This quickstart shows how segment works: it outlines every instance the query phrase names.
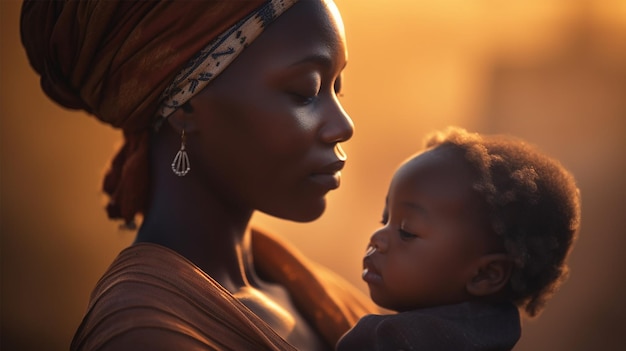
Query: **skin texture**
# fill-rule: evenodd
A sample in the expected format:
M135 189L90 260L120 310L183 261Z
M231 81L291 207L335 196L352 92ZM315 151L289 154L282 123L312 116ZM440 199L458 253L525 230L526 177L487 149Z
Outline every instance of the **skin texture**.
M437 148L422 153L404 163L396 172L391 182L383 217L384 226L372 235L364 262L364 279L368 284L372 298L379 306L398 311L456 303L495 294L500 290L508 278L506 259L492 233L487 228L481 200L472 189L472 174L461 157L444 148Z
M320 339L300 316L281 287L264 282L256 276L250 248L249 221L255 209L293 221L310 221L319 217L325 209L325 194L339 185L338 172L343 166L344 156L336 150L339 143L349 139L353 132L353 124L336 97L341 84L341 73L347 62L347 52L342 22L332 2L301 1L276 20L219 76L189 102L189 108L177 110L152 138L151 155L153 177L151 205L137 236L137 242L153 242L174 249L192 261L264 319L282 336L298 349L313 350L323 348ZM180 145L180 132L185 129L191 171L184 177L178 177L171 172L170 164Z

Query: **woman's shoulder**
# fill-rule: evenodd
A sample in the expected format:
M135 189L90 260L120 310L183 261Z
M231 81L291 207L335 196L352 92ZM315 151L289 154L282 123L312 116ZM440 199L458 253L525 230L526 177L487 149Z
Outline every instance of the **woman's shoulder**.
M177 339L193 339L198 337L181 332L185 329L189 329L189 334L197 327L191 317L197 307L194 296L194 289L184 285L193 285L188 282L182 283L191 268L180 256L167 248L152 244L136 244L124 250L118 255L98 282L92 293L86 314L74 337L71 350L109 349L112 347L124 349L124 345L135 349L139 346L153 346L146 343L155 343L164 347L174 341L181 342ZM182 274L181 278L175 278L176 273Z
M162 305L167 299L178 298L191 298L200 292L204 293L222 288L216 282L181 255L170 249L160 245L149 243L137 243L123 250L114 260L99 280L92 292L88 308L91 312L95 307L105 308L109 311L125 308L125 309L148 305L153 307Z
M146 347L169 350L174 345L189 346L182 349L199 350L228 349L252 349L267 348L267 344L279 345L274 349L281 349L283 341L261 325L234 297L190 262L170 249L154 244L136 244L122 251L109 267L96 286L92 294L87 312L72 342L71 350L142 349Z

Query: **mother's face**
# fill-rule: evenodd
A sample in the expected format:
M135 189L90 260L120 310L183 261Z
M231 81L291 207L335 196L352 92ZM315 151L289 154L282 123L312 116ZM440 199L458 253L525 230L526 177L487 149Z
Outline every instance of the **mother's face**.
M323 1L300 1L268 27L228 68L191 101L194 110L193 121L196 133L188 133L188 148L194 173L203 178L203 183L232 205L244 210L257 209L272 215L296 221L308 221L319 217L325 209L325 193L339 186L338 172L343 165L342 156L335 150L338 143L348 140L353 132L352 122L336 97L341 85L341 73L346 64L347 54L343 24L334 4Z

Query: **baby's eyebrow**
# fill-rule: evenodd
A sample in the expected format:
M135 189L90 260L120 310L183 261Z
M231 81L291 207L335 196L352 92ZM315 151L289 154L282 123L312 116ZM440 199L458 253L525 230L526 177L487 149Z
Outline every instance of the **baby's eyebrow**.
M401 206L406 207L419 212L424 215L428 214L427 213L427 210L422 206L416 203L408 201L404 201L400 203Z

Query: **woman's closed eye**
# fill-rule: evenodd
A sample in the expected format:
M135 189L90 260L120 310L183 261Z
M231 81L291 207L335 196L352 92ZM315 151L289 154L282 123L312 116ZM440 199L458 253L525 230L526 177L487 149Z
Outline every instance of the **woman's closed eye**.
M340 98L344 96L344 95L342 92L342 77L341 75L335 80L334 84L333 88L334 88L335 95Z
M318 95L316 94L313 95L296 93L291 93L291 95L293 99L298 105L302 105L303 106L308 105L312 103L317 99Z
M292 77L286 87L289 94L298 105L308 105L316 101L320 93L322 86L322 78L320 73L314 70L311 71L307 70Z

